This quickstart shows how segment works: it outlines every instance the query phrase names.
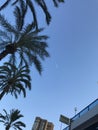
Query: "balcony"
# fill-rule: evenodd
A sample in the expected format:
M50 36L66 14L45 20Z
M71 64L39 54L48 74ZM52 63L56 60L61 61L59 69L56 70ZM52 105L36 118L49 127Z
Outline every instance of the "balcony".
M62 130L85 130L86 130L87 127L89 127L89 125L93 125L94 123L98 122L98 99L95 100L95 101L90 104L77 114L72 118L71 119L71 124L70 129L69 128L69 126Z

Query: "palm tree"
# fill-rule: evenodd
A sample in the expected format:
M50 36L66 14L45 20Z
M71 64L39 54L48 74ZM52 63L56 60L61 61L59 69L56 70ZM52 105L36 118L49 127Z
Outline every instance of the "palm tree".
M45 35L38 35L44 30L42 29L37 29L36 31L36 27L33 21L31 24L25 25L25 16L27 11L27 7L25 3L23 4L21 4L19 8L19 6L16 6L14 11L15 21L15 25L11 25L4 16L0 14L0 24L1 28L0 33L0 49L1 51L0 56L0 60L2 59L9 54L10 54L10 62L13 64L15 64L18 58L18 63L20 63L20 65L24 65L25 64L27 66L32 65L33 62L35 66L37 70L38 70L40 74L42 70L41 61L39 60L43 60L46 58L44 57L49 57L49 54L46 49L47 49L48 45L47 45L46 41L48 37Z
M0 11L6 7L7 7L8 4L11 3L11 1L12 1L12 6L13 5L16 5L17 3L22 4L20 3L24 4L23 3L27 5L27 7L31 10L35 24L36 24L36 27L38 27L38 24L36 14L36 10L34 5L35 5L36 2L38 6L41 7L41 8L45 14L46 17L46 21L48 25L49 24L51 20L51 16L48 10L47 3L46 4L45 0L14 0L14 3L13 0L8 0L5 1L7 2L4 2L0 8ZM62 2L63 4L64 0L52 0L56 8L57 6L58 8L58 4Z
M11 113L9 115L5 109L3 110L5 114L4 115L0 113L0 122L4 123L5 127L5 130L10 130L10 128L14 128L16 130L22 130L21 126L22 127L26 127L26 126L22 121L18 121L22 116L23 118L23 115L19 113L21 112L17 109L13 109L9 112Z
M29 68L27 66L19 67L16 68L15 66L11 64L6 62L5 64L4 62L4 65L0 67L0 93L1 91L0 96L0 100L2 99L4 95L9 93L13 96L15 96L15 98L18 98L18 95L22 92L24 97L26 97L26 89L27 87L30 91L31 89L31 79L29 75Z

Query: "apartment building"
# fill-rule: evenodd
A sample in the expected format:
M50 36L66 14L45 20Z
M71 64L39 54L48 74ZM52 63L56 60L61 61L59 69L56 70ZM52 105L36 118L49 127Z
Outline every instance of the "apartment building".
M39 118L41 117L36 117L34 122L32 130L53 130L54 126L52 122L49 122L45 119Z

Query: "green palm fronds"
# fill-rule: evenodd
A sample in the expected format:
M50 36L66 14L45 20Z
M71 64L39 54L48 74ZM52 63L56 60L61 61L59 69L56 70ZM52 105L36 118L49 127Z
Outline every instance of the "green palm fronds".
M17 6L16 7L15 11L14 9L14 14L16 22L14 26L10 23L8 22L4 16L0 14L0 24L2 27L0 31L0 33L2 37L0 41L0 49L2 52L0 54L0 60L1 60L6 56L9 54L11 54L10 57L10 61L13 65L14 64L17 58L15 57L18 57L18 63L19 61L21 66L22 65L24 64L29 66L30 64L31 66L33 62L35 66L39 73L41 73L42 69L41 60L43 60L46 58L44 57L49 57L49 54L46 49L48 48L46 41L48 37L45 35L38 35L44 30L42 29L38 29L36 30L35 24L32 22L31 24L25 25L24 26L24 21L27 8L25 4L20 6L22 7L21 8ZM24 10L24 14L23 12ZM20 16L22 17L19 17Z
M0 99L2 99L5 94L9 94L9 93L13 96L15 96L15 98L18 98L18 95L22 92L24 97L26 97L26 89L27 87L30 91L31 89L31 79L29 73L29 68L26 66L16 68L15 66L11 64L6 62L5 64L4 62L4 65L0 67Z
M38 6L42 9L44 14L45 14L47 24L49 24L51 20L51 15L48 10L48 5L45 0L6 0L6 3L5 1L1 7L0 6L0 11L4 9L6 7L11 3L12 6L19 5L21 5L21 3L27 6L27 9L28 7L31 11L33 18L33 20L36 26L37 29L38 27L38 22L36 12L37 12L35 8L35 4L36 2ZM65 1L63 0L52 0L55 6L56 6L57 8L59 3L63 3ZM21 7L22 9L22 6Z
M22 130L21 126L22 127L26 127L26 126L22 121L18 121L22 116L23 118L23 115L19 113L21 112L17 109L14 109L10 110L10 113L6 113L8 112L4 109L3 108L4 114L0 113L0 122L2 122L4 124L5 128L5 130L9 130L10 128L14 128L16 130Z

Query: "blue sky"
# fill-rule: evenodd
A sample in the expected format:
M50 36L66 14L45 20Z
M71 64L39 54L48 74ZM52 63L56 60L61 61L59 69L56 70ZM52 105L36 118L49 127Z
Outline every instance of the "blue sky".
M61 4L59 8L57 9L50 5L50 11L52 15L52 20L51 25L47 27L41 17L39 17L41 24L46 26L46 30L43 32L50 37L48 41L50 57L43 62L43 72L41 77L33 66L31 71L32 81L32 91L27 91L27 96L25 99L21 96L17 100L13 97L9 95L4 97L0 104L0 111L1 113L4 107L8 111L13 108L18 108L25 117L21 120L26 123L27 127L23 130L31 130L33 124L36 116L39 116L48 120L49 121L54 123L54 130L60 130L60 125L59 118L60 114L66 115L70 118L74 116L75 113L73 108L77 107L77 113L81 110L86 106L97 98L98 94L98 0L66 0L66 4ZM4 127L0 125L0 129L4 130ZM65 126L63 123L62 130ZM29 18L31 16L28 16L28 20Z

